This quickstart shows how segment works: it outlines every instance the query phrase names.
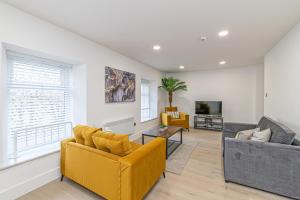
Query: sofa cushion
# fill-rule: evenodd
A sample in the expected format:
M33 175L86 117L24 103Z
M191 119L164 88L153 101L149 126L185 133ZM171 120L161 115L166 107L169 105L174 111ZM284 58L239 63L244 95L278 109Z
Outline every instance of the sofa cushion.
M94 140L97 147L100 143L102 149L103 147L109 150L109 152L115 155L122 156L128 155L128 154L132 152L132 149L131 144L128 139L128 137L123 137L123 139L119 140L115 140L99 137L94 137Z
M90 127L88 128L84 131L82 132L82 136L84 139L84 145L92 147L95 147L94 143L92 139L92 137L98 130L99 129L95 128Z
M98 131L98 132L94 134L92 138L97 149L115 154L115 155L124 156L128 154L132 151L132 146L130 142L129 141L129 136L125 134L115 134L110 132L106 132Z
M255 128L255 129L246 130L240 131L236 134L235 139L244 140L242 141L248 140L252 137L253 133L257 131L261 131L260 130L259 128Z
M92 136L93 142L94 144L97 149L107 152L111 152L110 151L106 146L106 140L102 140L98 138L101 138L110 139L115 140L122 139L122 137L125 137L121 135L119 136L113 133L104 131L98 131Z
M179 119L180 117L180 116L179 112L175 111L173 112L167 112L167 114L171 116L172 119Z
M77 126L73 128L74 135L76 143L77 143L89 146L91 147L95 147L92 139L93 133L94 135L97 131L102 130L99 128L91 127L83 125L77 125Z
M273 143L290 144L288 145L292 144L293 141L295 136L295 133L285 126L267 117L262 117L260 121L259 122L258 127L262 130L270 128L272 133L271 135L270 142Z
M93 137L93 141L94 143L96 148L102 151L108 152L109 154L110 150L106 147L106 140L103 140L102 137L97 137L93 136L92 139Z
M109 139L113 138L116 134L112 133L113 132L102 131L98 131L92 136L95 137L100 137Z
M271 134L271 129L264 129L266 130L259 131L255 131L250 139L250 140L262 142L268 142L270 140Z
M132 150L131 145L128 139L118 140L112 140L104 139L107 140L106 143L107 148L109 149L112 154L120 156L125 156L132 152Z
M82 136L82 130L84 126L82 125L78 125L74 127L73 130L74 135L76 143L78 143L84 145L84 138Z
M106 131L98 131L92 136L95 137L100 137L113 140L121 140L125 137L129 138L128 137L128 135L126 134L118 134Z

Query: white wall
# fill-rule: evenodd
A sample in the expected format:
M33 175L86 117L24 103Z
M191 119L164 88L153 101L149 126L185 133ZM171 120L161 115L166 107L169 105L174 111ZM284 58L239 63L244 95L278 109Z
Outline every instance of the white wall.
M178 106L180 111L186 112L190 114L190 126L193 126L193 118L195 111L195 100L214 100L223 102L223 113L224 121L231 122L246 122L253 123L258 121L263 114L263 65L254 65L256 66L251 66L235 68L208 70L197 71L193 72L173 73L166 74L168 76L172 76L186 82L188 90L187 92L180 92L176 94L175 93L173 105Z
M269 116L281 122L286 125L297 133L297 138L300 138L300 92L299 88L300 84L300 22L265 56L265 92L268 96L265 99L265 115Z
M136 129L137 132L147 127L158 123L158 119L147 123L140 123L140 81L141 77L151 80L160 81L161 73L157 70L129 58L65 30L27 14L3 3L0 3L0 50L4 48L4 44L9 44L39 52L66 60L76 61L79 65L74 74L82 84L73 84L77 88L76 97L85 96L79 103L82 107L75 111L76 116L74 117L77 122L86 123L92 125L101 126L103 122L122 117L134 116L137 124ZM59 158L59 154L56 153L49 156L14 167L0 172L0 199L12 199L41 185L52 180L58 176ZM104 91L104 66L115 67L127 71L132 72L136 74L136 102L132 103L105 104ZM0 129L1 136L6 135L3 126ZM163 103L159 99L158 108L163 107ZM1 89L1 101L5 98ZM0 73L3 71L4 65L1 65ZM0 55L0 64L4 58ZM3 116L0 123L3 124ZM3 113L3 106L0 111Z

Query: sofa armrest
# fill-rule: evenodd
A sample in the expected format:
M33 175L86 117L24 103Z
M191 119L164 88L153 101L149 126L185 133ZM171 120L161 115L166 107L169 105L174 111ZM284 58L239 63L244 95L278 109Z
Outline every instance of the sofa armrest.
M171 120L171 116L166 113L161 113L161 124L167 126L168 126Z
M60 158L60 166L61 174L64 175L65 173L65 165L66 149L66 144L69 142L75 142L75 138L71 137L73 138L67 138L61 141L61 145Z
M241 123L234 123L230 122L226 122L224 123L223 132L232 132L236 133L240 131L246 130L253 129L257 128L257 124Z
M179 115L180 113L180 119L183 119L184 121L183 129L184 128L189 129L189 115L188 114L184 112L180 112Z
M144 195L148 192L165 170L166 164L166 143L165 139L161 138L156 138L148 143L142 146L130 154L120 159L121 165L121 199L126 200L137 200L142 199Z
M300 147L296 146L274 143L267 143L252 141L250 140L246 141L236 140L238 139L225 138L225 143L224 172L225 180L235 182L268 191L277 193L288 196L293 197L298 199L300 196L300 167Z
M187 113L183 112L179 112L180 118L181 119L187 120L189 117L189 115Z

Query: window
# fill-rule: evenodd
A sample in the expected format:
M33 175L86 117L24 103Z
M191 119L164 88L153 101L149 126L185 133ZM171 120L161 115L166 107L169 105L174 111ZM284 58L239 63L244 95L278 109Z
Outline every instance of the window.
M141 122L143 122L157 118L157 86L155 81L153 81L142 79L141 84Z
M38 147L44 147L51 144L57 143L62 139L71 135L72 106L71 83L71 65L50 60L8 51L7 54L7 103L8 111L7 115L8 121L8 153L10 158L16 158L25 153Z
M147 81L143 80L142 79L141 88L141 119L142 123L144 121L150 120L150 85Z

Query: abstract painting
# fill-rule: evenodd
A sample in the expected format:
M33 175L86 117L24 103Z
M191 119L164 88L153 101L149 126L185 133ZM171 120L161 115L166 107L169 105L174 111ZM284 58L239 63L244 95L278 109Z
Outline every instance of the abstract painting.
M128 72L116 69L109 67L105 67L105 102L107 103L122 102L134 102L135 100L135 74Z

